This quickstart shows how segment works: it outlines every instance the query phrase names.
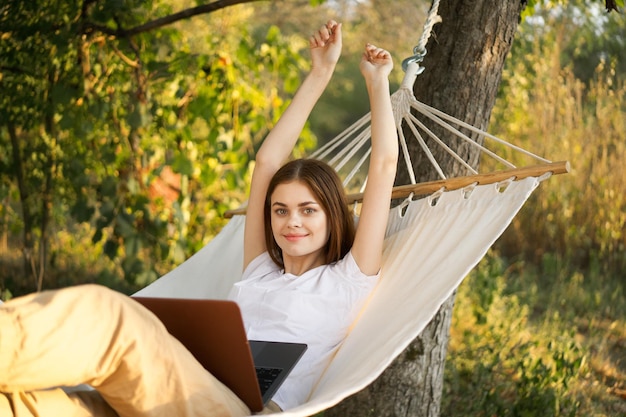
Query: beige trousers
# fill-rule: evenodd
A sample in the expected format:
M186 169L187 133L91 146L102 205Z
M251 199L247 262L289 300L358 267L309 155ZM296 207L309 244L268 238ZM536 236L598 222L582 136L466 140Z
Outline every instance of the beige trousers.
M129 297L97 285L84 285L53 291L48 291L14 299L0 306L0 409L0 416L39 416L130 416L134 417L149 416L177 417L196 416L239 416L250 415L250 411L240 399L202 367L188 351L170 335L155 316ZM81 385L89 384L98 391L68 393L56 387Z

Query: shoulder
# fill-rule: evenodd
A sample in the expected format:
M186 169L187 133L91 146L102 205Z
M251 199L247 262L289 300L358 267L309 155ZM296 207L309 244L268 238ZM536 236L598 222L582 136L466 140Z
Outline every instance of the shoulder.
M252 260L246 267L242 275L241 281L252 279L256 277L267 275L269 273L276 272L279 268L274 262L267 251L265 251Z
M380 273L373 275L368 275L362 272L357 264L351 250L342 259L335 263L330 265L325 269L324 274L335 279L351 283L358 286L373 287L378 280Z
M362 272L357 263L354 257L352 250L350 250L342 259L335 264L335 267L341 269L350 274L358 277L367 278L378 278L380 272L373 275L369 275Z

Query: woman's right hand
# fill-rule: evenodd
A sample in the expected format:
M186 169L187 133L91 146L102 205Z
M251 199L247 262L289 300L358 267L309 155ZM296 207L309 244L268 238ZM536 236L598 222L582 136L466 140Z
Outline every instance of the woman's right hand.
M329 20L326 24L321 27L309 38L312 62L312 72L319 70L333 70L340 57L342 48L342 43L341 24L333 20Z

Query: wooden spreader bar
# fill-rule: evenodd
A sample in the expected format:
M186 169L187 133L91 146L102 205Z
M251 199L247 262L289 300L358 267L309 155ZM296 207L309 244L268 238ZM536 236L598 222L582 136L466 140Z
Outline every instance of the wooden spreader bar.
M430 194L443 188L447 191L455 190L469 186L473 184L482 185L495 183L509 179L520 180L529 177L538 177L547 173L551 173L553 175L570 173L570 165L568 161L560 161L543 164L492 172L493 173L480 174L421 183L398 186L394 187L392 193L392 199L405 198L412 194L417 196L421 195ZM241 215L246 213L246 207L242 207L237 209L226 211L224 215L225 218L231 218L235 215ZM354 193L347 196L349 205L362 201L363 193Z

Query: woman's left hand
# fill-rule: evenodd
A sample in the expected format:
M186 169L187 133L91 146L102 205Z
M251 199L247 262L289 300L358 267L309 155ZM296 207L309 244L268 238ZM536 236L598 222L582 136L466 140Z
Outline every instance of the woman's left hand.
M368 43L364 50L360 64L360 70L364 77L368 80L378 75L382 76L386 78L390 73L393 67L393 61L391 55L387 50L380 48Z

